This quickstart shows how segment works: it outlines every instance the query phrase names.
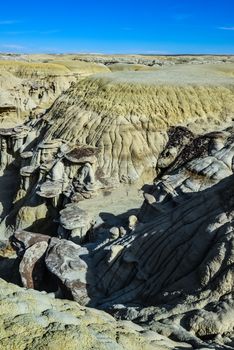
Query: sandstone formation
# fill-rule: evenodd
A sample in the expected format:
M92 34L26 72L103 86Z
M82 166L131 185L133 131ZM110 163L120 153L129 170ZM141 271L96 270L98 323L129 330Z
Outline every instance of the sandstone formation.
M163 58L158 62L156 57L86 56L27 55L0 63L0 72L3 76L0 139L0 279L0 335L0 349L112 349L234 349L234 306L233 302L234 282L234 124L234 69L230 57L208 58L183 58ZM17 82L20 96L24 96L24 108L10 99L9 91L15 91ZM32 83L42 84L43 102L28 90Z
M188 66L182 68L164 69L158 72L136 72L116 73L92 76L75 85L56 101L49 113L45 116L45 120L53 120L53 125L48 129L45 138L62 138L68 141L84 143L99 147L101 151L98 158L98 164L107 178L114 178L118 181L130 183L143 177L145 181L152 178L152 170L156 165L157 159L167 141L166 132L171 125L186 124L197 132L202 132L202 128L218 129L223 122L231 122L231 117L234 109L233 102L233 79L230 74L226 77L219 73L219 66L215 71L209 68L193 67ZM204 85L204 74L208 75Z
M22 123L29 114L34 114L39 115L45 112L52 104L60 94L61 94L77 79L81 77L100 72L107 72L110 70L103 65L99 64L76 61L58 61L54 60L52 63L34 62L10 61L0 60L0 122L1 126L10 127Z
M20 269L21 278L25 285L35 283L29 270L32 263L42 265L41 256L44 256L44 268L55 277L54 288L59 292L59 296L70 297L80 304L101 308L122 319L129 319L142 325L146 328L198 347L213 346L216 341L226 347L232 342L233 322L231 321L233 312L233 195L233 129L230 128L223 132L210 133L198 138L186 129L178 128L170 131L168 144L158 163L164 171L162 178L154 183L145 194L145 201L139 213L138 217L131 215L124 227L111 227L109 233L98 227L98 236L93 232L86 243L79 240L72 241L64 239L52 238L46 243L35 243L27 248L24 243L27 236L22 233L15 236L20 243L20 250L25 246ZM76 226L73 222L76 218L83 225L78 213L74 215L72 205L64 219L72 220L71 230ZM177 149L177 155L169 161L166 155L175 154ZM218 315L214 320L210 313ZM28 260L31 254L35 260ZM28 266L26 273L22 266ZM166 150L175 149L171 153ZM40 281L44 280L40 273ZM166 164L167 170L162 168ZM32 252L37 250L37 255Z
M70 86L71 82L75 80L70 71L65 67L54 64L42 64L4 61L0 61L0 122L2 126L15 126L23 122L30 113L39 114L43 113L55 100L58 96Z
M33 350L44 349L55 350L62 350L65 348L69 350L75 350L79 349L86 350L139 350L143 349L148 350L171 350L179 345L181 349L187 349L191 348L188 344L175 342L156 332L147 330L129 321L117 321L111 316L103 312L94 309L84 308L73 302L65 300L56 300L53 294L48 294L30 290L26 290L0 280L0 322L1 326L0 337L0 349L24 350L28 349Z
M82 61L89 62L102 63L106 65L115 64L141 64L147 66L169 66L179 64L197 64L220 63L226 63L234 61L232 55L226 55L214 56L208 55L196 56L192 55L174 56L150 55L97 55L86 55L71 55L72 59L77 59ZM31 55L29 59L33 59ZM41 58L37 56L36 59ZM51 61L52 59L50 55Z

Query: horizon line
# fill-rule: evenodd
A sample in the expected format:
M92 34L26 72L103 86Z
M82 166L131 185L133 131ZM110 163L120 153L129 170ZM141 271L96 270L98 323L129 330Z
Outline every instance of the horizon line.
M87 55L100 56L104 55L111 56L117 55L120 56L142 55L147 56L234 56L234 53L203 53L156 53L152 52L152 53L148 52L146 53L142 52L122 53L114 52L116 53L100 52L66 52L67 51L61 52L18 52L0 51L0 55L18 55L16 56L25 55L77 55Z

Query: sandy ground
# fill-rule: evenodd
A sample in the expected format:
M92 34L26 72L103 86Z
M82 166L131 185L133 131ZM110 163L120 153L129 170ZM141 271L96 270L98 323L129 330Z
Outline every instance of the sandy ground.
M100 221L100 219L109 224L114 226L120 224L122 219L126 219L129 215L136 214L143 202L143 193L140 186L135 185L131 186L127 185L120 185L119 187L111 191L105 191L96 196L91 199L83 201L79 203L81 208L88 211L94 219Z
M194 85L213 85L234 84L234 64L230 63L225 64L220 64L192 65L184 64L167 67L164 67L155 71L121 72L115 72L111 74L98 74L93 77L93 79L98 79L102 78L107 82L111 81L112 84L119 84L125 83L132 84L155 85L182 85L187 84Z

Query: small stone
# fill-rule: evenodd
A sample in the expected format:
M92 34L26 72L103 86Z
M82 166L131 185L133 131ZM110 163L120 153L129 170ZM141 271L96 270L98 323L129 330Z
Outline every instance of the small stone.
M147 203L151 205L152 204L156 202L156 200L154 196L148 193L144 193L144 197Z
M115 239L119 238L120 234L120 231L118 227L112 227L110 230L110 237L111 239Z
M132 216L129 216L128 220L129 224L128 226L130 230L135 230L136 226L138 222L138 220L136 216L134 215L130 215Z

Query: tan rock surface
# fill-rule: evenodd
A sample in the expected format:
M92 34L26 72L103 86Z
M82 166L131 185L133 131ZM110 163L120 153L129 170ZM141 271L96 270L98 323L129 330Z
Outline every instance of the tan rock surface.
M234 81L232 74L234 65L230 64L229 70L218 65L211 66L207 65L200 66L182 65L174 67L164 68L156 72L120 72L95 75L75 84L62 96L55 103L45 119L52 124L45 137L52 138L62 138L68 141L81 143L99 147L101 151L98 157L98 164L106 177L111 177L123 182L132 182L144 176L149 179L152 175L159 155L167 141L166 132L171 125L188 125L194 130L200 133L207 129L215 130L226 124L230 124L234 113Z
M113 317L101 311L81 307L77 303L65 300L56 300L52 295L30 290L26 290L0 280L0 350L64 350L76 350L80 349L85 350L149 350L165 350L174 349L178 344L154 332L150 334L142 328L130 322L116 322ZM187 348L185 343L180 346Z
M77 77L84 76L100 72L109 72L108 68L101 64L83 62L77 61L55 60L49 63L37 62L33 62L6 60L0 60L0 122L1 126L10 127L22 123L32 110L38 114L52 105L56 98L70 86L70 84L76 80L75 76Z

